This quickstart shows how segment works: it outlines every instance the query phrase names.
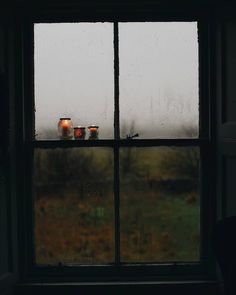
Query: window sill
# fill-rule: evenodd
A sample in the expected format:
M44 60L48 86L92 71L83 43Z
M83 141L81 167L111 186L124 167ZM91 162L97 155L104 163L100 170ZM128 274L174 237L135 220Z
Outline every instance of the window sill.
M41 294L74 294L79 292L82 294L129 294L133 293L133 292L141 294L153 293L154 294L162 294L169 295L167 294L196 295L220 295L220 287L218 281L193 280L191 281L178 281L142 282L144 281L136 282L122 282L78 283L23 283L17 285L15 291L15 295L28 295L35 294L33 295Z

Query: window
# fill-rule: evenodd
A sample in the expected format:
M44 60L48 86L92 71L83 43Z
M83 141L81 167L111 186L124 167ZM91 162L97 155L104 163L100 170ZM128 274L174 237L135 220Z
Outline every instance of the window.
M33 153L34 235L34 262L36 266L74 266L86 269L94 266L131 267L154 267L199 265L202 261L202 246L204 242L201 226L202 219L201 214L204 193L202 183L204 172L202 159L207 147L207 139L203 137L207 128L203 129L199 93L199 49L197 22L164 22L102 23L40 23L34 25L34 55L35 137L32 141ZM86 130L85 138L77 139L72 136L62 140L56 126L61 117L71 118L74 127L79 126L80 130ZM92 139L88 127L92 125L98 126L98 138Z

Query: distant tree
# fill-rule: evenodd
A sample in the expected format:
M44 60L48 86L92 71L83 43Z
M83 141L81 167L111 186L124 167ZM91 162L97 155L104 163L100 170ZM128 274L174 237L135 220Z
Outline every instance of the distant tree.
M164 175L169 175L169 178L184 179L188 179L194 182L198 181L199 173L199 164L200 160L199 149L195 147L182 147L180 148L166 148L166 151L163 152L163 156L160 162L159 166Z
M68 185L73 189L79 191L82 196L86 190L89 194L89 191L96 191L102 196L102 192L101 188L106 189L107 186L113 184L112 171L113 171L111 163L110 154L102 149L87 149L70 148L66 149L39 149L35 151L35 171L34 176L36 185L47 187L51 186L55 188L55 190Z

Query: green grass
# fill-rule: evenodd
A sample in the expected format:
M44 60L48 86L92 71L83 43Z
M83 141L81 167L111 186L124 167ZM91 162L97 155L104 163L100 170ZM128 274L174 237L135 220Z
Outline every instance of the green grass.
M141 195L135 201L135 197L130 200L123 201L121 208L121 224L123 241L122 248L124 253L122 259L130 261L134 260L145 261L194 261L199 260L199 207L197 203L191 204L188 201L188 196L184 194L180 196L176 196L165 194L150 198L147 193L145 196ZM132 239L132 234L135 232L139 239ZM143 251L142 255L138 253Z
M54 264L59 262L72 263L108 263L114 261L114 211L112 199L111 197L104 200L97 198L91 198L86 201L81 201L75 197L67 197L65 198L41 198L36 203L36 226L35 230L36 238L36 254L38 263ZM121 253L122 261L131 262L137 262L148 261L153 262L160 261L164 262L171 261L195 261L199 259L199 207L197 203L189 203L186 195L177 196L163 195L158 197L146 195L126 197L126 200L121 199Z
M113 158L112 149L102 148L74 149L37 150L35 156L35 177L36 191L35 214L35 233L36 263L41 264L75 263L88 264L104 264L114 262L115 245L113 178ZM199 260L200 241L200 212L198 188L199 152L197 148L174 148L122 148L120 154L120 177L121 261L126 262L146 262L195 261ZM189 182L191 186L185 187L186 183L181 183L182 180Z

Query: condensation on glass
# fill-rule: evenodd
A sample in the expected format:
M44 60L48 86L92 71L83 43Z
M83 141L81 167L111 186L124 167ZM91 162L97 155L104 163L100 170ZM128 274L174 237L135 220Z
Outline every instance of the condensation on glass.
M143 263L200 261L200 177L199 173L200 147L119 147L119 162L115 166L120 177L114 181L114 150L110 148L91 147L89 148L34 148L34 164L35 224L34 231L36 264L50 265L67 264L107 264L116 262L115 253L120 252L121 263ZM90 144L99 139L113 139L114 129L119 127L121 138L157 138L199 138L198 49L197 22L146 22L144 23L119 23L119 64L114 64L113 23L36 24L34 28L35 106L35 119L36 139L91 140ZM119 96L120 126L114 126L114 67L119 67ZM60 118L70 118L73 123L73 134L69 136L67 125L63 125L58 135L58 122ZM114 183L120 187L116 192L118 207L114 211ZM115 246L115 225L118 230L120 225L120 234ZM120 212L120 220L115 224L114 212Z
M70 117L75 126L89 126L94 124L99 126L99 134L100 138L113 138L113 123L114 103L113 95L114 91L113 56L113 24L109 23L53 23L48 24L34 24L34 53L35 85L35 119L36 139L58 139L57 128L57 123L60 117Z
M120 196L121 204L120 208L121 220L121 262L187 262L200 260L200 189L199 170L200 152L198 147L154 147L152 148L122 148L120 151Z
M105 264L114 262L114 207L113 184L113 154L111 149L107 148L88 148L72 149L74 148L62 149L36 149L34 155L34 180L35 202L35 226L34 231L36 264L57 265L60 263L65 264Z
M124 138L129 134L133 134L138 133L140 138L191 138L198 137L199 133L199 92L198 85L199 81L198 76L198 43L197 22L147 22L143 23L119 23L119 53L120 75L120 123L121 137Z
M120 121L121 139L138 133L140 138L191 138L198 137L199 133L198 48L197 22L147 22L143 23L119 23L119 62ZM61 117L71 117L75 126L82 126L99 125L99 139L113 138L114 108L114 66L113 23L57 23L55 24L35 24L34 31L35 36L34 43L35 52L34 56L35 80L35 105L36 139L58 139L56 128L57 121Z

